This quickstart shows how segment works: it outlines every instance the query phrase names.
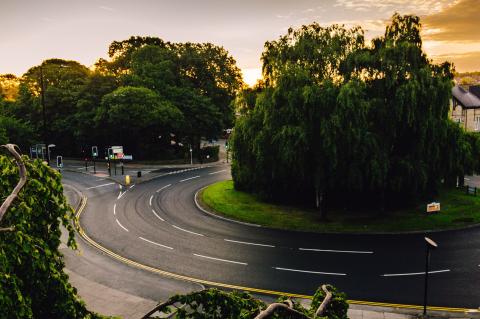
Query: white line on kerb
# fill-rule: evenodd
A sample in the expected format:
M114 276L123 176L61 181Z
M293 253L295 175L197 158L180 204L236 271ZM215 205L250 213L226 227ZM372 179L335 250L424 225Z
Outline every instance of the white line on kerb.
M380 276L387 277L404 276L410 276L421 275L425 275L425 272L418 272L414 273L406 273L388 274L384 274ZM439 273L450 272L450 269L447 269L443 270L430 271L427 273L432 274Z
M113 209L114 215L116 215L116 204L115 202Z
M153 196L152 194L149 200L149 205L152 206L152 202Z
M335 250L319 249L301 248L299 248L299 250L304 251L308 251L323 252L342 253L361 254L372 254L375 252L371 251L359 251L341 250Z
M171 184L167 184L169 185L164 186L156 191L158 193L164 189L171 186Z
M197 233L184 229L174 225L171 225L175 228L182 231L196 235L200 236L204 236L205 235Z
M236 264L245 265L249 265L246 263L242 262L234 261L223 259L211 257L197 254L192 254L195 256L208 259L220 261Z
M234 240L224 239L225 241L230 242L242 244L258 246L267 247L275 248L276 247L272 245L262 244L248 242L238 241Z
M210 175L217 174L223 172L227 171L226 170L226 169L218 171L210 173L208 174Z
M117 224L126 231L128 232L128 229L123 226L119 221L120 220L116 219Z
M200 175L188 178L181 180L179 181L182 182L183 182L197 178L201 177L199 176Z
M165 220L156 213L155 210L152 209L152 213L159 219L164 222Z
M162 247L173 250L173 248L168 246L163 245L149 240L142 237L139 237L139 239L143 240L152 244Z
M296 272L307 273L316 274L329 275L346 276L346 274L344 273L334 273L328 272L310 271L293 269L278 267L272 267L275 269L279 270Z
M92 189L96 188L103 187L115 184L116 183L111 182L113 183L110 183L99 185L86 188L87 189Z

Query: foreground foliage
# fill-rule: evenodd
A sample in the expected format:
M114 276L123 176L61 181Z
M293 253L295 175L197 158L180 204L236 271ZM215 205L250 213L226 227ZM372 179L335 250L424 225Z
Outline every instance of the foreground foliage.
M314 318L347 319L348 304L346 301L346 295L340 292L334 287L330 285L324 285L317 290L312 299L310 307L306 308L296 300L283 296L279 298L275 303L268 305L262 301L253 297L249 293L235 291L231 292L225 292L212 288L184 295L177 295L160 304L143 318L164 318L163 314L172 314L170 318L183 319L195 318L198 319L242 319L265 318L290 319L299 318L305 319Z
M67 274L63 271L64 265L62 255L59 251L61 231L61 224L67 229L69 236L67 245L71 248L75 248L74 231L70 222L74 216L71 208L64 197L60 174L38 161L30 162L24 157L24 161L28 176L27 182L2 219L0 228L13 227L11 231L0 231L0 318L98 318L86 309L84 303L79 299L75 288L70 285ZM19 170L12 158L0 155L0 198L2 202L12 191L19 179Z
M349 209L362 207L393 208L421 199L430 200L436 194L443 180L448 185L454 185L458 177L462 185L464 175L478 170L479 140L475 134L468 134L448 117L454 67L446 62L440 65L433 64L423 52L419 17L394 15L383 36L373 40L369 47L365 42L362 29L358 27L350 29L337 25L323 27L316 23L292 30L276 41L267 42L262 56L265 81L264 88L259 88L253 108L251 92L242 100L243 116L237 121L233 138L234 161L232 167L232 175L236 188L257 194L266 199L280 202L294 199L299 203L317 207L325 218L326 207Z

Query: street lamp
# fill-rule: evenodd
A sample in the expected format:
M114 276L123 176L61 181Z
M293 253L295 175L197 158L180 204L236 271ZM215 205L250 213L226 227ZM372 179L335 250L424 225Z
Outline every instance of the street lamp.
M50 160L49 145L47 142L47 130L46 121L45 100L44 88L43 67L43 62L40 66L40 75L41 95L42 114L43 116L43 141L46 146L46 150L47 154L46 155L46 160L49 167L50 165Z
M430 252L432 249L436 249L438 246L436 242L435 242L431 239L427 237L424 237L424 238L426 242L426 254L425 273L424 294L424 299L423 316L426 317L427 309L427 302L428 282L429 267L430 261Z

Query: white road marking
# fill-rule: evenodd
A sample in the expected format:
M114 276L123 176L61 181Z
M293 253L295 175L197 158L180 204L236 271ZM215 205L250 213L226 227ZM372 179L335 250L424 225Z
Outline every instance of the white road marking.
M470 179L465 177L464 180L469 181L470 181Z
M164 189L171 186L171 184L167 184L169 185L164 186L156 191L158 193Z
M114 215L116 215L116 204L115 202L113 209Z
M388 274L384 274L380 276L387 277L404 276L410 276L421 275L425 275L425 272L419 272L415 273L406 273ZM430 271L427 273L432 274L439 273L450 272L450 269L447 269L443 270Z
M113 181L112 183L110 183L99 185L86 188L87 189L92 189L96 188L103 187L115 184Z
M119 185L119 189L122 190L122 185L121 184L117 184Z
M200 175L188 178L181 180L179 181L182 182L183 182L197 178L201 177L199 176Z
M203 236L205 235L197 233L184 229L174 225L171 225L175 228L182 231L193 234L199 236Z
M153 196L152 194L149 200L149 205L152 206L152 202Z
M272 267L275 269L279 270L296 272L307 273L316 274L329 275L346 276L346 274L344 273L334 273L328 272L310 271L293 269L278 267Z
M152 213L159 219L164 222L165 220L157 214L155 210L152 209Z
M149 240L142 237L137 237L140 239L155 245L165 248L173 250L173 248L168 246L163 245Z
M106 178L103 178L95 180L95 182L102 181L106 180Z
M76 168L77 170L84 169L85 169L85 166ZM94 167L92 166L87 166L87 168Z
M208 174L210 175L217 174L223 172L227 171L226 170L226 169L218 171L210 173Z
M211 257L197 254L192 254L195 256L208 259L220 261L236 264L245 265L249 265L246 263L242 262L234 261L223 259Z
M335 250L319 249L301 248L299 248L299 250L304 251L308 251L323 252L342 253L361 254L372 254L375 252L371 251L359 251L341 250Z
M120 220L116 219L117 224L126 231L128 232L128 229L123 226L119 221Z
M128 191L124 191L123 194L120 190L119 196L116 198L119 199Z
M225 241L230 242L242 244L258 246L267 247L275 248L276 247L272 245L262 244L248 242L238 241L234 240L224 239Z
M134 184L130 186L129 189L131 189L136 185Z

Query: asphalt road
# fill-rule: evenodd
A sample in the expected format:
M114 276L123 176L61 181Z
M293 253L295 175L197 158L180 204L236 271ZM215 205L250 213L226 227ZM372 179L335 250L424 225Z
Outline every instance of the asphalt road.
M238 224L208 216L197 208L194 201L194 195L199 189L216 181L230 178L229 166L215 166L168 175L126 188L107 180L90 175L67 172L63 172L65 184L75 184L88 198L88 204L81 218L80 223L88 235L94 240L115 253L149 266L190 277L248 287L310 295L323 283L331 283L348 294L348 299L421 305L423 300L425 253L424 234L394 235L356 235L318 234L275 230ZM429 285L429 306L478 308L480 304L480 295L478 287L480 283L480 227L464 230L429 234L439 245L438 249L432 252Z

